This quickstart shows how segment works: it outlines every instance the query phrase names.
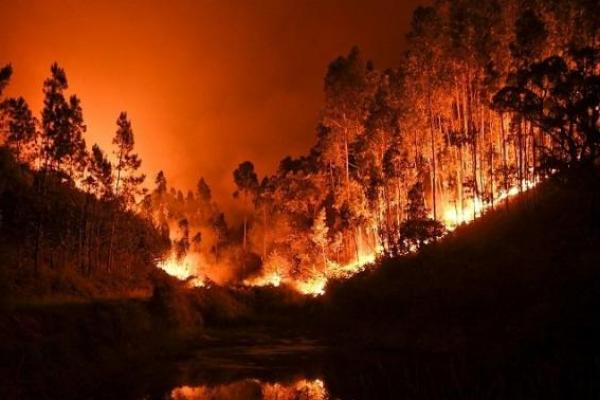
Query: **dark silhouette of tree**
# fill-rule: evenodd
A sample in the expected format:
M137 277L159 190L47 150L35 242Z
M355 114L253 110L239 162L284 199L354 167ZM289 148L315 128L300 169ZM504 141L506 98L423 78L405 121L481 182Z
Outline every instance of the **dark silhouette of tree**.
M198 181L197 188L197 192L199 196L200 200L201 200L205 203L209 203L210 202L212 197L210 188L203 177Z
M156 184L155 192L160 195L163 195L167 193L167 182L166 177L163 171L159 171L155 179L155 186Z
M406 220L402 224L400 230L408 249L414 247L419 250L425 243L437 239L443 235L445 230L443 225L439 222L428 217L428 211L425 205L423 185L418 181L408 192L408 203L406 207Z
M90 177L95 187L95 191L98 198L105 199L111 199L113 195L113 184L112 165L104 153L98 145L93 144L89 167Z
M202 243L202 234L201 232L197 232L191 239L191 249L199 253L201 252L201 248L200 247Z
M9 99L4 102L3 107L7 113L8 119L6 129L6 144L12 148L18 161L23 161L23 151L32 144L36 136L36 121L27 103L23 97Z
M600 111L600 76L598 69L600 54L599 49L587 48L571 51L567 60L556 55L518 70L516 85L503 88L494 98L494 107L501 112L513 112L519 117L531 123L538 128L549 138L551 145L542 147L542 166L546 169L566 168L578 164L592 164L600 155L600 129L599 125Z
M167 210L167 178L162 170L158 172L158 173L155 179L155 188L152 196L152 206L157 214L156 219L159 229L165 237L169 237L169 230Z
M220 250L223 245L227 242L228 236L228 229L224 214L222 213L217 213L213 218L211 222L211 226L216 235L216 239L212 251L215 256L215 262L219 264L220 258Z
M254 166L251 162L247 161L240 164L233 174L235 183L237 188L236 192L234 193L234 197L242 196L245 208L249 206L249 197L256 195L256 191L258 187L258 177L254 170ZM246 250L247 246L247 231L248 215L247 211L244 215L243 228L243 249Z
M44 171L48 169L60 172L65 172L70 178L74 178L76 173L82 171L85 166L85 142L82 135L86 130L83 120L82 111L79 98L73 95L66 99L64 93L68 86L66 75L63 69L55 63L51 67L51 75L44 83L44 105L42 113L42 163Z
M189 222L185 217L178 222L178 226L180 231L180 238L174 241L175 249L175 254L178 260L182 260L187 254L190 248L190 229Z
M133 152L134 148L134 136L131 124L125 112L121 112L117 120L117 130L112 142L116 148L114 152L116 160L114 170L116 173L114 195L119 207L129 208L136 202L136 196L140 194L140 186L146 178L144 174L137 175L137 171L141 165L141 159ZM113 258L113 250L114 234L117 223L118 213L114 213L112 219L108 255L108 260L107 267L109 272L112 268Z
M1 68L0 69L0 96L3 94L4 90L8 84L12 75L13 69L12 71L12 66L9 64Z
M145 175L141 174L137 176L137 172L141 165L141 160L134 151L134 136L130 121L125 112L121 112L117 120L117 124L118 128L112 142L116 147L114 153L116 160L114 168L116 173L115 186L115 195L122 200L125 207L130 207L135 201L136 197L139 193L139 188L145 179Z
M514 42L510 44L510 48L512 55L516 62L516 65L521 66L525 65L538 59L543 53L544 48L548 35L546 27L544 23L539 17L536 12L531 9L525 9L519 16L515 23L515 38Z

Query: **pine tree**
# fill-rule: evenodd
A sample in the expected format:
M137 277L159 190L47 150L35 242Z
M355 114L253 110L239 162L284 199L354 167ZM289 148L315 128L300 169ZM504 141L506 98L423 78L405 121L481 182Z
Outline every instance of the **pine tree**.
M116 174L114 195L123 202L122 203L126 208L130 207L135 203L136 197L140 192L140 187L145 179L145 175L141 174L137 176L137 172L141 165L141 159L134 152L134 136L131 124L125 112L121 112L117 120L117 124L118 128L112 142L116 147L114 153L116 160L114 168Z
M82 171L85 166L85 143L82 135L86 130L83 119L80 101L75 95L66 100L64 92L68 87L66 75L63 69L55 63L51 67L51 76L44 83L44 106L42 112L42 169L67 173L70 178L74 178L76 173Z
M201 177L197 185L197 192L199 196L200 200L207 204L210 203L211 199L211 192L210 188L203 177Z
M117 147L114 151L116 162L114 169L116 173L114 195L117 202L117 212L122 207L127 209L132 207L136 200L136 196L140 194L140 187L145 179L145 175L141 174L136 174L141 165L141 161L137 154L133 153L134 147L134 134L126 113L122 111L117 120L117 124L118 128L112 143ZM112 268L114 239L118 213L114 212L112 217L111 230L109 242L108 259L107 268L110 273Z
M97 197L103 199L111 199L113 195L113 186L112 165L104 153L98 145L94 144L92 148L91 158L89 168L90 177L95 184L96 192Z
M9 99L4 102L3 106L8 116L8 121L6 125L6 144L12 148L18 161L24 161L23 151L35 140L36 132L36 121L27 103L23 97Z

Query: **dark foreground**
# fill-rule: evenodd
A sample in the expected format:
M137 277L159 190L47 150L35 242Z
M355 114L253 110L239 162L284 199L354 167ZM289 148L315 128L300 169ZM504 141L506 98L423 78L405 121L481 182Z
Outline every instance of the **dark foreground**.
M178 399L484 399L583 399L600 397L600 220L600 181L596 175L550 183L462 229L415 256L383 261L379 269L329 287L326 296L316 299L298 297L284 288L187 290L168 280L156 284L152 299L72 304L4 305L0 320L0 378L1 398Z
M599 392L598 362L591 357L571 357L567 354L555 356L544 362L514 359L509 368L501 364L493 365L488 362L490 354L469 355L446 353L408 353L395 350L354 349L325 346L313 340L300 337L276 338L273 332L246 331L238 341L228 337L227 343L216 343L206 338L211 346L189 345L183 350L159 354L165 349L158 349L151 357L139 358L122 355L128 360L107 360L75 370L70 366L63 370L46 371L35 378L22 370L14 382L3 381L3 398L122 399L258 400L393 399L404 398L421 399L594 399ZM113 363L108 371L103 364L109 361Z

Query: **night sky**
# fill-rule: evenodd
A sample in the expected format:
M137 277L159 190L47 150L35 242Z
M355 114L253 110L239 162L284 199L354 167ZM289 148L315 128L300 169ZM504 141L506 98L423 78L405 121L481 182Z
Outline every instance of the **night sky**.
M238 163L247 159L254 161L260 175L273 172L282 157L305 153L314 142L314 130L323 101L323 79L328 63L357 44L378 68L395 67L401 57L412 11L421 1L365 1L343 0L295 1L270 0L256 1L148 1L13 0L0 3L0 63L13 63L14 75L6 95L23 95L37 112L42 104L42 82L49 74L49 65L55 60L66 69L71 93L76 93L82 100L88 131L86 138L89 147L96 142L108 151L116 127L115 122L120 110L126 110L132 119L137 149L143 160L143 169L149 176L147 185L152 186L156 171L164 169L170 183L185 189L192 188L200 175L205 176L219 201L227 208L233 191L232 172Z

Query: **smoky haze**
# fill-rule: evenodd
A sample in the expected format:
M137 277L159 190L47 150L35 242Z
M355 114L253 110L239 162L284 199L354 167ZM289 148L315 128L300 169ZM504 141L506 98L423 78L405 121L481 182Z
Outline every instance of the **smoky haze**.
M328 63L357 44L379 68L395 66L400 59L412 11L420 1L338 1L334 0L306 1L137 1L20 0L0 4L0 62L13 64L15 73L6 95L23 95L37 112L42 106L42 81L48 76L50 64L55 60L66 69L70 85L69 92L81 97L88 131L86 137L89 146L96 142L109 151L118 113L125 109L132 119L137 149L143 160L143 171L148 174L147 186L152 186L156 171L164 169L170 185L192 189L200 176L205 176L217 200L229 211L232 203L232 171L242 160L253 160L261 176L274 171L280 159L287 155L297 156L307 151L314 141L314 130L323 101L323 79Z

